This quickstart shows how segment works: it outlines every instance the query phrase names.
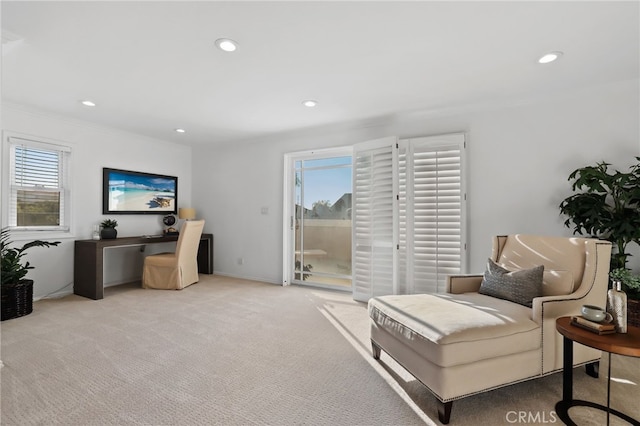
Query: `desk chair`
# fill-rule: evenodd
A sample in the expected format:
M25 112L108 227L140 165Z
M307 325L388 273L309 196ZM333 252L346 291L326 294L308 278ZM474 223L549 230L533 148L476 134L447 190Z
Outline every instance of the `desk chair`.
M197 256L199 244L205 221L200 219L197 221L185 221L181 229L178 239L175 253L163 253L147 256L144 262L142 281L142 288L167 289L181 289L199 281L198 273Z

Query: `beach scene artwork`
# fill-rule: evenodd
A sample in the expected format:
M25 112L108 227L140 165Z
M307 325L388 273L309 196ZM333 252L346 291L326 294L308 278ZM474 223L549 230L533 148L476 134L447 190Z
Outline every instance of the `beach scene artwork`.
M109 211L161 211L174 212L176 193L176 180L167 178L137 174L132 174L121 172L111 171L109 174Z

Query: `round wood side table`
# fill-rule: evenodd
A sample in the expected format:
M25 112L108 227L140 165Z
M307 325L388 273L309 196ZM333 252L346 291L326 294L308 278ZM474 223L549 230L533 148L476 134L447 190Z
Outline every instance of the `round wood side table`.
M556 404L555 409L559 418L567 425L577 425L569 418L568 411L570 407L579 406L585 406L607 411L607 425L609 425L609 415L614 415L628 422L633 425L640 426L640 422L621 412L610 408L611 353L635 357L640 357L640 327L628 326L628 331L624 335L620 333L601 335L571 324L571 317L566 316L556 319L556 329L563 337L563 399ZM607 400L607 407L589 401L574 400L572 395L573 385L573 341L608 353Z

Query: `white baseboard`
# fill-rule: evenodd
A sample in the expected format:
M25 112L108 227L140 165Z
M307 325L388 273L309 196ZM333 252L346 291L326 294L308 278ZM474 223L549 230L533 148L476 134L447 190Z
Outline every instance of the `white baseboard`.
M107 288L110 287L124 284L128 284L136 282L141 282L142 278L141 276L135 276L137 277L132 277L126 278L119 280L106 283L103 284L103 288Z
M73 294L73 290L63 290L65 291L61 291L54 293L41 296L35 296L33 300L34 302L39 300L50 299L60 298Z
M282 286L282 282L280 281L276 281L271 279L267 279L262 277L253 277L234 274L231 274L218 271L214 271L214 275L224 276L232 278L244 279L247 280L263 282Z

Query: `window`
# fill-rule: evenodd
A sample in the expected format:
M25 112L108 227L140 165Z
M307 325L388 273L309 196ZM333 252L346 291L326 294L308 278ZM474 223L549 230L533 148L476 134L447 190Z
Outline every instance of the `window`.
M71 148L67 146L19 137L8 136L9 154L9 176L7 225L11 228L18 230L48 231L68 231L70 227L69 220L70 214L69 173L69 167Z

